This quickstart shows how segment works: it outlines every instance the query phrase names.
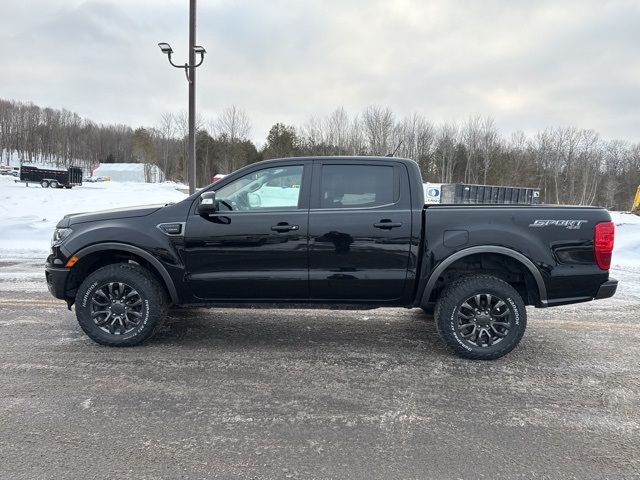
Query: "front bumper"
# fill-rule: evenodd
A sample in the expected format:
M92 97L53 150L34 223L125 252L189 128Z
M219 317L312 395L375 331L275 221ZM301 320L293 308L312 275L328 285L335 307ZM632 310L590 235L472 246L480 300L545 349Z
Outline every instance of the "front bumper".
M610 278L609 280L605 282L600 286L596 295L594 299L601 299L608 298L612 297L615 293L617 289L618 281Z
M66 268L54 267L50 265L46 265L45 269L45 273L48 290L55 298L62 299L66 299L65 292L68 275L70 274L70 269Z

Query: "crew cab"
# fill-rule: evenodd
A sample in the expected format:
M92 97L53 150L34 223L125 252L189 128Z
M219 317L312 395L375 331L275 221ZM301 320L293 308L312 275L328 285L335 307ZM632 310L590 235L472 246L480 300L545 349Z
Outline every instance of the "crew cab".
M66 215L57 225L46 267L46 278L51 294L73 306L81 328L97 343L113 346L132 346L147 340L161 323L170 306L233 306L267 304L275 308L299 304L305 308L361 308L394 307L419 308L434 314L441 338L459 355L474 359L494 359L505 355L520 342L527 324L526 305L541 308L611 297L616 291L617 281L608 277L615 229L606 209L590 207L503 205L425 205L420 169L413 160L383 157L308 157L270 160L248 165L178 203Z

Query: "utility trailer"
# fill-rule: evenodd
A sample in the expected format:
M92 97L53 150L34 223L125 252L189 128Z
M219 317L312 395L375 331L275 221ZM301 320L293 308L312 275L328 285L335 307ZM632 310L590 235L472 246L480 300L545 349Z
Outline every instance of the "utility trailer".
M15 181L29 185L29 183L39 184L44 188L69 188L82 185L82 179L83 175L80 167L71 166L66 170L49 169L23 165L20 169L20 173L19 180Z

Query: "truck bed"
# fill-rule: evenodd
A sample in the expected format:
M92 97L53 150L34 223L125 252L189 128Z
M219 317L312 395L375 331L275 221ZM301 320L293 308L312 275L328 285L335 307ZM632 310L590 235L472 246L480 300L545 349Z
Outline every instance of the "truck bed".
M610 221L610 214L603 208L587 206L539 205L424 205L423 212L424 240L423 244L425 264L429 270L435 269L439 263L455 254L478 246L504 248L526 257L539 273L548 297L537 302L535 306L549 306L590 300L596 297L600 285L608 280L608 272L599 269L594 259L594 228L597 223Z

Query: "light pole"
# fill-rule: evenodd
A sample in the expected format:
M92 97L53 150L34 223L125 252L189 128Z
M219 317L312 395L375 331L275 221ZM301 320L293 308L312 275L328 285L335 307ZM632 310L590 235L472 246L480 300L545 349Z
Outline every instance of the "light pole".
M189 186L189 193L194 194L196 187L196 164L195 125L195 99L196 77L196 68L200 66L203 62L206 51L202 46L195 45L196 37L196 0L190 0L189 42L189 61L183 65L178 65L173 62L171 57L173 53L171 46L167 43L159 43L158 45L163 53L167 55L170 64L175 67L184 69L189 86L188 89L188 126L189 130L187 174ZM196 54L200 54L200 60L196 65Z

